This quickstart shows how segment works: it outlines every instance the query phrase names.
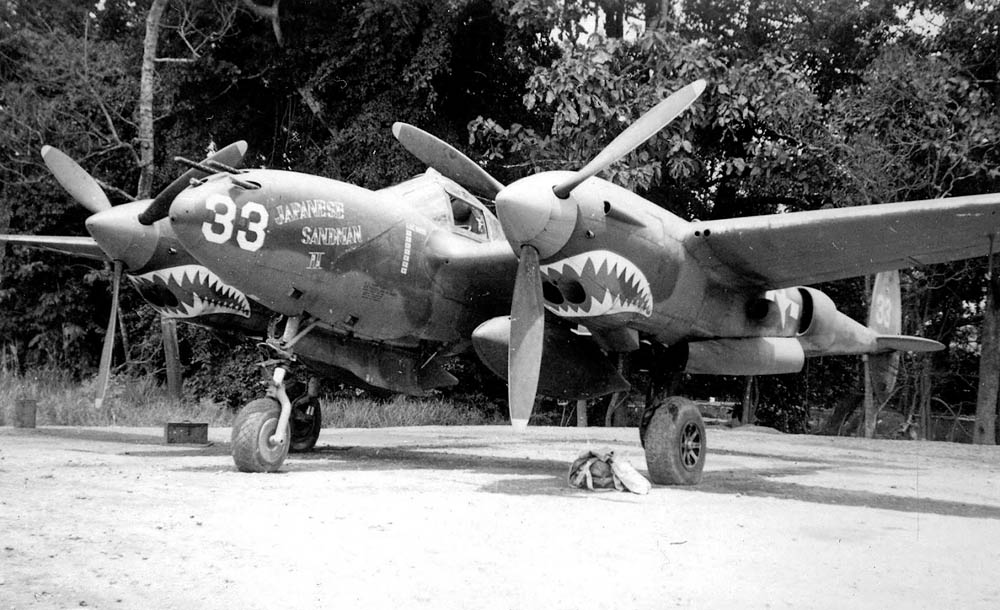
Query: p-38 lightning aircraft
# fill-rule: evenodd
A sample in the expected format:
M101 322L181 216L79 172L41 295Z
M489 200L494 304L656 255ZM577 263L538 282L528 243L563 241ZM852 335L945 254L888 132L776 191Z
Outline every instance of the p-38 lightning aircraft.
M281 319L269 326L269 341L279 359L269 397L249 403L234 421L232 452L239 470L272 472L280 467L298 430L285 386L286 362L299 361L318 374L343 371L368 384L414 395L457 382L443 365L451 357L472 348L489 368L508 380L511 421L520 428L529 419L536 394L565 398L593 398L629 388L617 365L621 357L653 345L657 370L726 375L778 374L800 371L807 356L863 354L883 363L881 372L891 379L891 358L899 352L942 349L938 342L900 335L898 288L885 273L877 280L871 322L866 326L840 313L827 295L805 285L920 265L985 255L1000 224L1000 194L920 201L690 223L596 175L657 133L696 100L707 84L697 80L653 107L580 170L538 173L504 186L453 147L415 127L397 122L392 131L401 144L431 168L426 174L376 192L309 174L262 169L239 170L216 158L192 164L187 188L168 188L142 212L123 206L99 211L86 222L107 257L140 274L126 255L176 239L177 256L192 257L198 270L178 280L190 289L207 281ZM706 454L705 427L695 405L679 397L660 397L647 405L640 430L651 478L658 483L693 484L700 480ZM465 188L496 202L496 217Z

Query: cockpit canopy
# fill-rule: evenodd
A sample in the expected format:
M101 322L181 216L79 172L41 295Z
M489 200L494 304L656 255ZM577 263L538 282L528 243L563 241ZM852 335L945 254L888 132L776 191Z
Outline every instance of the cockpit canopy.
M383 190L403 199L406 203L438 225L451 230L457 234L483 241L500 238L502 234L498 220L482 203L465 189L433 169L428 169L425 173Z

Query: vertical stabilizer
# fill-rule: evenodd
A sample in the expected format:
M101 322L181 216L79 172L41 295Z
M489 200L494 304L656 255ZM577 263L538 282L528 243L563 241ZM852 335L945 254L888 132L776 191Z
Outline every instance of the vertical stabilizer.
M898 336L901 332L901 301L899 271L887 271L876 275L871 298L871 307L869 312L868 327L878 335L887 336ZM872 384L873 396L876 404L883 404L894 389L899 367L900 355L898 351L892 351L868 355L867 362L869 376Z

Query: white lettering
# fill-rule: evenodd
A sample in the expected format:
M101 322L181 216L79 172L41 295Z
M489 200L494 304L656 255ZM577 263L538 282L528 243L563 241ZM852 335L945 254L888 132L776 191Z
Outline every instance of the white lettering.
M315 218L336 219L344 219L344 204L338 201L318 200L313 199L276 205L275 210L275 224L282 225L290 222Z
M361 243L362 239L362 233L360 224L344 227L313 227L307 226L302 228L301 234L302 236L301 243L308 245L332 246L353 245Z

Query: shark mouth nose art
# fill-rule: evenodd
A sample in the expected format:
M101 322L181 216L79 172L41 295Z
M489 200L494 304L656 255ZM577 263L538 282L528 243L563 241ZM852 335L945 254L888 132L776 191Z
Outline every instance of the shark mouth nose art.
M564 317L590 317L626 313L636 313L647 317L651 315L653 302L649 282L640 269L629 260L616 253L604 250L599 250L580 254L539 267L543 278L543 292L546 308L557 315Z
M165 316L173 318L190 318L212 314L227 314L250 318L251 311L248 300L242 292L226 284L215 274L203 266L191 264L157 270L138 276L129 276L131 280L144 299Z

